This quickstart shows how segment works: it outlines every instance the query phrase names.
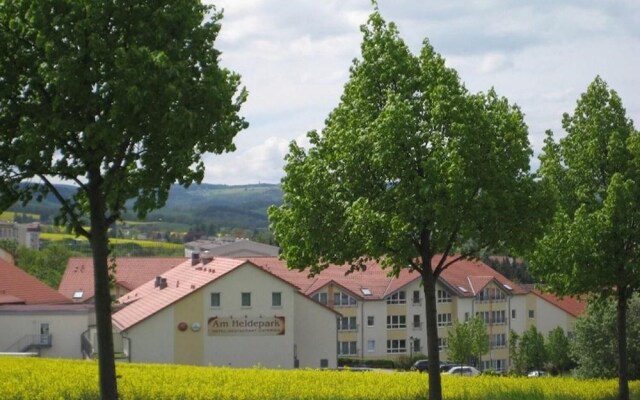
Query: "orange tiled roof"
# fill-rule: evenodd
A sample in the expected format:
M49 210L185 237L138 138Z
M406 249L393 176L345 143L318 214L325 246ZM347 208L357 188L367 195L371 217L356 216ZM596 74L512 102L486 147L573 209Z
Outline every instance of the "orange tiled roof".
M16 266L0 258L0 304L58 304L71 303L70 299L64 296Z
M124 257L120 258L116 258L117 265L116 272L116 283L129 290L138 287L186 260L184 257ZM78 300L82 302L86 302L94 297L94 283L93 260L91 257L72 257L69 260L58 290L60 293L69 298L73 298L74 293L82 291L82 297Z
M117 302L127 305L112 315L112 319L115 326L121 330L125 330L144 320L186 296L194 292L238 267L248 263L240 259L215 258L207 264L200 263L192 267L191 260L184 261L180 264L160 274L162 278L166 279L167 286L161 289L155 285L155 278L147 282L120 298Z
M345 275L347 268L343 266L332 265L314 277L308 277L308 272L287 269L285 261L279 260L275 257L261 257L257 258L249 258L248 260L297 286L305 295L311 295L323 287L332 282L346 289L359 297L373 300L382 299L421 277L418 273L403 269L397 277L388 276L388 272L381 267L379 263L372 261L368 261L366 271L358 271ZM527 291L480 261L460 260L441 273L440 280L462 297L470 297L474 296L491 281L495 280L504 286L513 294L525 294ZM367 288L372 294L366 297L361 290ZM438 261L436 256L434 264Z
M559 308L563 310L572 316L577 317L584 313L586 309L587 303L585 300L580 299L573 297L565 297L561 298L554 295L550 293L541 291L536 289L532 289L531 292Z

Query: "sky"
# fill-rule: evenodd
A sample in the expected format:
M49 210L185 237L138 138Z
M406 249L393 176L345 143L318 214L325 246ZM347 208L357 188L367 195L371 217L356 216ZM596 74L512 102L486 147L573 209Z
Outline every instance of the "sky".
M378 7L384 19L397 25L400 35L415 55L419 53L423 39L428 38L434 49L445 58L448 66L455 69L470 93L492 89L519 106L524 113L535 155L531 165L536 168L545 130L552 129L557 139L565 134L561 126L562 113L573 113L577 100L598 74L621 96L629 118L633 119L636 129L640 129L640 0L541 0L533 1L511 0L378 0ZM230 184L279 183L283 175L284 158L291 140L305 146L307 131L322 129L325 118L337 106L353 60L360 57L361 27L374 9L370 0L216 0L213 4L224 13L222 29L214 47L222 52L220 65L240 74L250 96L240 112L251 125L235 137L236 151L229 154L205 156L206 171L204 183Z

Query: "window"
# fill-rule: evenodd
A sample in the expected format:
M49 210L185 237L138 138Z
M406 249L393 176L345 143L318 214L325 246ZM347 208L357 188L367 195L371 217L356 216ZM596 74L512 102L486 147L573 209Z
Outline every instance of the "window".
M464 317L465 322L469 320L469 312L465 312Z
M481 292L476 295L476 300L480 302L485 302L494 301L498 302L501 301L505 301L506 297L503 291L495 287L485 287Z
M375 352L375 340L368 340L367 343L367 352Z
M77 300L82 298L84 293L82 289L78 290L73 293L72 299Z
M437 317L437 321L438 327L443 327L452 325L452 314L450 313L444 313L442 314L438 314Z
M251 307L251 293L249 292L242 292L241 297L241 306L244 307Z
M374 326L374 316L368 316L367 319L367 326Z
M416 329L421 329L421 319L420 314L414 314L413 317L413 328Z
M221 306L220 297L220 293L218 292L213 292L215 293L211 293L211 307L215 307L217 308Z
M448 347L448 338L439 337L438 340L438 347L440 352L445 351Z
M512 319L516 319L516 311L517 310L513 309L511 311L511 317Z
M404 315L388 315L387 318L387 329L395 329L406 328L406 316Z
M357 305L357 302L355 298L345 293L338 292L334 292L334 306L353 306Z
M450 294L446 291L442 289L438 289L437 292L437 302L440 303L448 303L452 302L452 298Z
M505 324L506 322L506 312L505 310L502 310L498 311L492 311L491 314L491 318L490 323L496 325Z
M338 343L338 354L341 355L357 355L357 342L355 341L341 341L339 342Z
M420 297L420 292L419 290L415 290L413 291L412 304L415 305L419 305L421 304Z
M387 340L387 353L406 353L406 340L402 339L403 340L397 340L393 339L395 340Z
M313 299L317 301L322 304L327 305L328 299L327 293L325 292L323 293L318 293L313 296Z
M534 310L529 310L528 315L529 313L529 318L533 318L535 317L535 313Z
M386 298L387 304L406 304L406 292L404 291L399 291L389 296Z
M507 343L506 340L506 336L505 332L500 334L495 334L491 335L491 342L490 344L491 348L501 348L506 347Z
M353 331L357 330L357 328L356 317L340 317L338 320L338 330L345 331Z
M412 345L412 352L420 352L421 350L421 344L420 339L416 338L414 338L412 344L410 341L410 345Z
M272 307L281 307L282 305L282 299L281 292L272 292Z
M490 323L490 317L491 319L490 313L489 311L485 311L483 312L476 312L476 317L479 317L485 324L489 325Z
M329 364L329 363L328 359L321 359L320 362L320 368L328 368Z

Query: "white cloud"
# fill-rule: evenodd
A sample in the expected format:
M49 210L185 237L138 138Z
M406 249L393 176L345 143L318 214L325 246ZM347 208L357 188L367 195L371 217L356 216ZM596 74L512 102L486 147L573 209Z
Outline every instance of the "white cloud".
M590 0L521 2L516 0L467 1L457 2L398 0L378 0L379 8L384 18L397 24L401 36L416 54L426 36L436 50L444 56L472 92L485 91L494 86L499 94L520 105L530 129L530 139L536 153L541 148L545 130L551 128L559 135L563 134L560 124L562 112L572 112L577 99L598 73L622 96L629 117L640 122L640 75L636 72L640 63L640 3L634 0L626 0L613 3ZM324 119L338 103L353 58L359 57L361 37L359 26L365 23L372 8L369 0L321 1L301 0L286 2L270 0L226 0L214 2L225 14L216 47L223 52L221 57L223 65L239 73L250 94L242 112L251 126L236 137L237 152L221 156L207 156L206 182L232 184L279 181L282 175L283 159L291 139L307 146L305 132L322 128Z

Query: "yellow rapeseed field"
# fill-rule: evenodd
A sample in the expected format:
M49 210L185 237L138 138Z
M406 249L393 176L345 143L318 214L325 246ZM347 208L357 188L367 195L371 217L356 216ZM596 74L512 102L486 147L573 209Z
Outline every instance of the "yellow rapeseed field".
M304 399L312 400L357 399L401 400L426 398L427 375L417 373L367 372L349 372L310 370L236 369L229 368L139 364L124 364L117 364L119 391L123 400L162 399L210 399L233 400L265 399L269 400ZM0 357L0 398L6 400L99 399L97 363L88 361ZM556 399L595 400L614 399L616 394L616 382L612 380L577 380L569 378L519 378L486 376L476 377L459 377L443 376L444 398L453 400L490 399ZM632 399L640 399L640 382L631 382Z

